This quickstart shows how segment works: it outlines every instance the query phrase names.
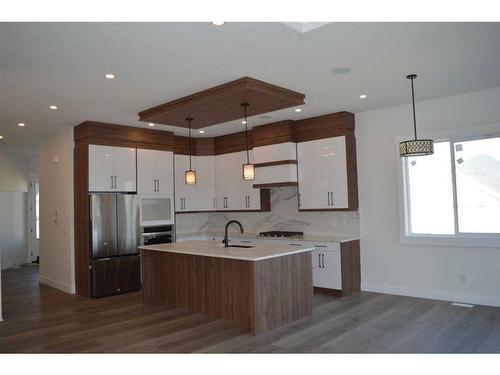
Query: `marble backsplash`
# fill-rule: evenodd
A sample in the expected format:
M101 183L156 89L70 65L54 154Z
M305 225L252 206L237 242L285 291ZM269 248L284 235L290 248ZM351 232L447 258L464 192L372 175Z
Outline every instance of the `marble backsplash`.
M262 231L278 230L291 231L301 231L309 235L336 235L359 236L359 212L297 212L297 189L293 187L271 188L271 212L240 212L188 214L176 215L176 223L178 236L184 234L215 232L222 232L227 220L239 220L247 233L258 233Z

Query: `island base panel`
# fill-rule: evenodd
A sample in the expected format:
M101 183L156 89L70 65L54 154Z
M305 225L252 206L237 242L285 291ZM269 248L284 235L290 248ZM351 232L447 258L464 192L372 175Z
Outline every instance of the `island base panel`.
M143 302L147 304L162 304L183 308L232 321L238 321L249 326L251 333L255 335L274 329L294 321L311 315L313 294L311 257L309 252L289 255L263 260L257 262L202 256L166 252L142 250Z

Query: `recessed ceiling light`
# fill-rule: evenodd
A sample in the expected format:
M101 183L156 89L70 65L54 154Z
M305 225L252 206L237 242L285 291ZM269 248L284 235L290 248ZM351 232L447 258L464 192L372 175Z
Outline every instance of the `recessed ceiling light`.
M367 96L366 94L363 94L359 96L360 99L364 99L368 97Z
M297 108L296 107L295 112L300 112L303 110L301 108Z
M212 24L216 26L220 26L224 25L225 22L223 21L218 20L220 21L212 21Z
M247 124L247 121L244 120L240 122L243 124Z
M105 78L109 79L113 79L116 77L114 76L116 75L109 73L105 75Z
M2 137L4 136L0 135L0 140L4 138Z
M25 123L18 123L18 126L21 127L25 127Z
M331 72L335 74L347 74L351 72L351 68L347 67L339 67L331 69Z
M58 106L54 105L50 105L49 109L50 108L52 110L57 110L58 108Z
M199 130L198 132L199 134L203 134L206 132L203 130Z
M150 127L154 127L156 125L153 123L148 123L149 128Z

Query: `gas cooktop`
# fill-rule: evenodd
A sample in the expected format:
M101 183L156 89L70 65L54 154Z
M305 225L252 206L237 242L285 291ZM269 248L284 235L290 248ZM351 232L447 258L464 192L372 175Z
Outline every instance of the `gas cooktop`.
M287 231L268 231L266 232L261 232L260 231L259 236L266 237L290 237L303 236L303 232Z

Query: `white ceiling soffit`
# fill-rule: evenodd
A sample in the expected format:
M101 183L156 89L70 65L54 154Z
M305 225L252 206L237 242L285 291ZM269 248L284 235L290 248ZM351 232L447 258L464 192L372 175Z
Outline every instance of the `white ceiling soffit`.
M330 22L285 22L283 23L293 29L302 33L306 33L310 31L318 28L328 24Z

